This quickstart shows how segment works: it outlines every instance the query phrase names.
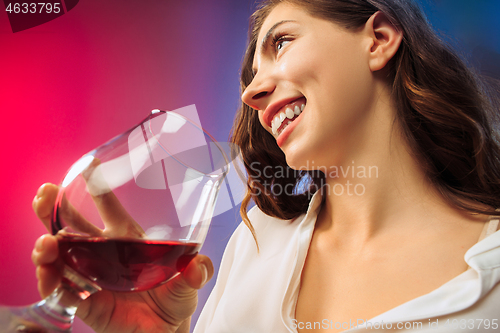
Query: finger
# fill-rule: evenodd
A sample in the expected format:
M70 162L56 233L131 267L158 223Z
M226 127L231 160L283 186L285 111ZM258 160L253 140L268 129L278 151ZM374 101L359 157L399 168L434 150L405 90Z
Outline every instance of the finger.
M59 192L59 187L50 183L46 183L39 188L32 204L34 212L37 216L44 224L49 231L51 231L51 225L54 208ZM70 226L75 230L94 236L98 236L102 234L102 231L87 221L69 202L64 194L59 208L58 209L59 219L63 219L66 224ZM62 225L60 225L58 229L62 229Z
M211 260L206 256L202 255L198 255L193 258L184 271L164 285L149 291L148 293L154 302L149 306L158 307L164 318L168 322L175 325L179 325L193 314L197 305L197 290L207 283L210 278L212 278L214 271Z
M145 234L143 230L140 226L129 214L118 199L109 186L104 175L101 163L97 157L92 162L82 174L87 184L87 187L91 195L99 213L105 225L104 235L110 237L125 237L144 238Z
M191 288L195 289L199 289L203 287L213 276L214 272L214 268L212 262L208 256L202 255L198 255L193 258L186 268L181 274L187 285Z
M56 223L61 223L61 220L76 231L86 234L90 236L97 237L102 236L103 231L87 220L79 213L69 201L65 193L63 194L60 206L58 208L58 219ZM63 228L63 224L56 227L61 230Z
M51 294L59 285L61 282L61 271L57 266L53 265L42 265L37 267L36 274L38 281L38 290L43 299L44 298Z
M32 252L32 261L36 266L54 263L58 257L58 243L56 237L46 234L37 239L36 244L35 242L35 247Z
M109 192L101 195L92 197L105 226L104 235L108 237L122 237L145 238L145 232L140 226L127 212L113 192Z
M168 282L165 286L161 286L155 289L155 292L159 299L163 299L163 300L171 298L180 299L185 295L191 295L195 291L203 287L212 277L214 273L213 265L210 259L204 255L198 255L192 259L183 272Z
M46 183L41 186L38 190L36 195L33 200L32 205L34 211L37 216L44 224L49 231L50 229L51 219L54 206L57 196L59 188L55 184Z
M45 298L48 295L58 286L61 280L62 265L58 260L58 245L57 240L54 236L48 235L42 235L36 242L32 254L32 260L35 265L37 265L36 274L38 281L38 289L41 296Z

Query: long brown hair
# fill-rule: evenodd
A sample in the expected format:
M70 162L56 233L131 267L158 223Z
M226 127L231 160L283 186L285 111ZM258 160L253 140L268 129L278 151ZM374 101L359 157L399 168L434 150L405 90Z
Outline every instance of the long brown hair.
M249 43L244 59L241 74L241 91L245 90L253 78L252 65L259 30L270 11L279 3L286 2L300 6L312 16L329 20L348 29L360 28L377 11L383 12L395 27L403 32L403 40L398 51L391 61L389 70L392 81L392 92L397 110L397 120L402 130L403 135L420 166L444 198L458 207L470 212L491 215L500 215L494 209L500 207L500 151L497 134L492 125L496 121L498 106L486 91L486 87L451 48L442 41L431 28L418 6L411 0L267 0L262 3L257 11L251 16ZM240 147L247 174L247 193L242 203L240 213L255 238L255 233L246 213L249 202L252 198L258 207L268 215L284 219L292 219L304 213L307 209L311 196L325 181L324 175L317 171L301 171L291 170L286 163L284 155L274 138L260 125L257 111L242 103L236 118L231 140ZM275 189L294 188L293 195ZM277 171L280 176L275 177Z

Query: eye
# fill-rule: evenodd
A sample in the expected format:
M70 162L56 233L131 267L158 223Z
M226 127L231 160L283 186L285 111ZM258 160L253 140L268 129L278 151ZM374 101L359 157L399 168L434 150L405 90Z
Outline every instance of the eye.
M272 42L273 47L276 52L280 51L284 46L287 43L291 41L291 37L288 36L284 34L278 34L274 36Z

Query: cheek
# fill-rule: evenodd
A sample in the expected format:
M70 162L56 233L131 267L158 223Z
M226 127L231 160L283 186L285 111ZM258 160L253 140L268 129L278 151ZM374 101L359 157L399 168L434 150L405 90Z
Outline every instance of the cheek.
M271 128L268 127L265 123L263 119L263 115L264 111L258 111L258 117L260 124L266 131L271 132Z
M373 98L374 90L373 77L367 63L357 48L346 43L343 49L332 50L323 52L323 56L316 59L316 66L316 76L312 79L316 84L312 95L316 97L314 101L324 117L347 120L348 119L354 120L359 117L369 109Z
M312 54L305 54L297 49L292 52L289 52L281 62L279 68L283 81L284 88L309 89L311 81L321 69L321 64L316 60L317 56ZM285 87L290 83L292 87Z
M312 160L320 164L338 164L351 149L356 146L356 142L364 126L364 120L374 101L374 94L372 78L369 70L362 60L360 56L348 57L349 51L343 52L338 51L325 56L319 53L304 58L302 62L296 64L297 68L297 78L303 93L308 99L306 109L308 113L303 119L303 125L297 135L307 137L307 142L303 141L288 149L287 154L287 161L295 166L300 165ZM327 161L322 158L325 151L331 151L334 145L335 154L330 154Z
M307 97L312 97L322 91L328 96L333 97L340 102L339 96L346 100L359 98L360 91L367 88L367 75L370 71L359 47L359 41L354 37L342 35L338 38L333 38L329 40L311 39L286 53L280 62L279 71L284 84L290 84L290 88L296 88Z

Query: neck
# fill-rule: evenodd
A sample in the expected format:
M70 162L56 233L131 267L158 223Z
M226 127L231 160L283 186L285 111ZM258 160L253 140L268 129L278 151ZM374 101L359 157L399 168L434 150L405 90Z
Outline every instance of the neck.
M406 141L401 135L398 124L394 119L395 110L391 105L389 92L384 99L382 94L379 102L367 118L358 135L354 135L356 142L348 144L348 153L337 161L339 165L328 167L326 182L323 191L325 202L318 219L317 229L331 231L331 235L346 244L365 244L378 237L390 236L402 231L407 232L422 230L437 220L444 220L452 214L459 215L456 209L450 206L427 179L421 167L406 145Z
M333 226L342 237L352 237L361 240L368 240L384 232L389 226L392 230L395 224L401 225L400 220L410 221L409 217L415 217L418 211L427 212L421 207L441 201L434 188L430 185L425 176L413 159L402 147L395 147L390 151L369 157L357 156L339 166L332 168L323 190L325 201L321 216Z

